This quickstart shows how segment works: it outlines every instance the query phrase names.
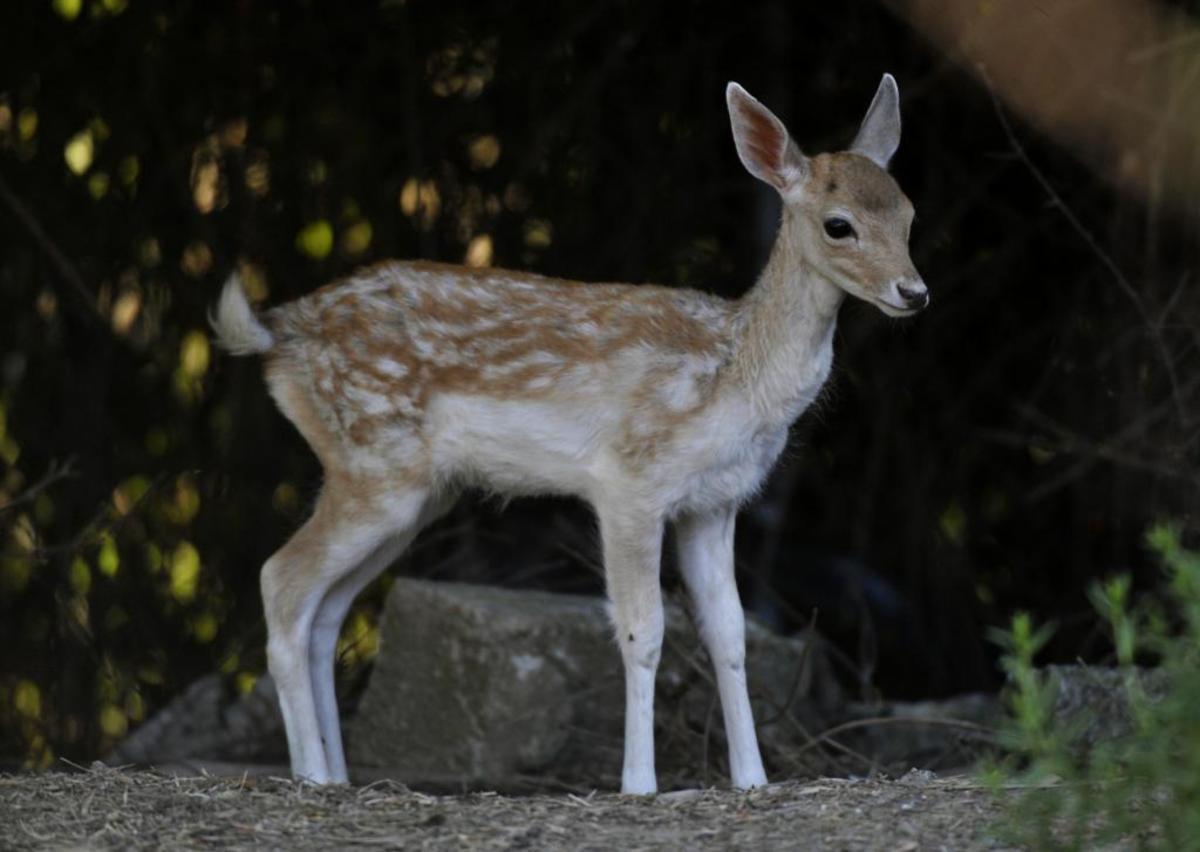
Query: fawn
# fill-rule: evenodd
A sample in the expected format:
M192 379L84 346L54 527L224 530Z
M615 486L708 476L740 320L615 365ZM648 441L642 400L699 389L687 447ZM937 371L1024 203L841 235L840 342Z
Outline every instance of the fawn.
M836 314L847 292L894 316L912 315L928 304L927 292L906 247L914 208L885 169L900 141L899 93L894 78L885 74L849 151L805 157L778 118L734 82L725 92L737 151L748 172L775 188L783 199L782 223L768 262L754 287L738 302L679 288L572 282L525 273L418 262L384 262L256 317L235 276L224 287L213 321L222 346L235 355L263 353L269 392L314 450L326 475L311 518L262 568L261 583L267 625L269 669L277 685L294 775L318 783L347 782L334 685L334 652L339 630L354 597L469 487L506 495L555 493L588 500L597 515L616 637L624 663L626 696L623 793L656 792L653 734L654 681L665 627L658 572L664 525L670 521L700 634L715 667L734 787L766 784L744 673L744 621L734 576L733 539L737 507L755 495L784 446L790 424L813 402L830 372Z

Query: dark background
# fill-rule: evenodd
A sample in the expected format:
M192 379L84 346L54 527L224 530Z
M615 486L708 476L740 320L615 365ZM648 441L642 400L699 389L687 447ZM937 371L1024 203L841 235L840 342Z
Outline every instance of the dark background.
M1109 652L1084 597L1089 580L1128 570L1143 589L1158 579L1143 533L1158 518L1196 524L1197 203L1117 185L1096 160L993 98L973 67L926 38L896 4L581 2L141 3L124 0L12 0L0 10L0 612L0 757L36 765L97 757L193 679L217 669L242 690L265 668L257 570L303 519L321 476L313 457L267 397L255 359L227 359L210 346L205 316L227 274L240 265L256 300L278 304L380 257L467 259L584 280L656 281L737 296L752 284L772 239L778 202L741 169L731 141L722 93L735 78L782 117L808 153L847 145L884 71L900 81L905 136L892 170L917 207L911 251L932 292L932 308L913 321L895 322L860 304L846 305L838 328L834 375L821 403L804 417L762 500L743 511L737 547L743 592L751 608L784 630L816 624L836 645L845 682L866 696L921 697L1000 687L987 630L1023 607L1059 625L1046 659L1102 659ZM511 504L469 500L424 536L398 570L423 576L599 593L594 524L582 506L546 498ZM347 624L342 653L351 694L375 648L374 615L386 578L366 593ZM1152 189L1187 180L1148 165ZM1172 55L1197 65L1195 40ZM1144 104L1149 135L1162 104Z

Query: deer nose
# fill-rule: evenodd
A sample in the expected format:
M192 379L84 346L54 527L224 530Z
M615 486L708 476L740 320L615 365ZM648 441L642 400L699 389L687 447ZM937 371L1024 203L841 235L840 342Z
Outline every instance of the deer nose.
M901 284L897 284L896 288L898 293L908 307L915 310L923 308L929 303L929 298L928 291L924 283L919 281Z

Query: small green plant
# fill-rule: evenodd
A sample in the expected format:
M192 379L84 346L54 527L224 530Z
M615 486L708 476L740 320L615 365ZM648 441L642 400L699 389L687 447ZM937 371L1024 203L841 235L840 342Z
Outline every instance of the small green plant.
M1052 633L1052 626L1036 627L1027 612L1015 615L1010 629L993 635L1004 650L1002 662L1009 679L1011 717L1000 736L1008 757L986 770L987 779L1008 796L1019 790L998 829L1004 840L1039 849L1092 849L1104 847L1200 851L1200 554L1183 548L1176 529L1163 525L1151 530L1147 539L1162 560L1167 578L1161 593L1133 602L1129 577L1118 577L1091 587L1089 598L1111 633L1119 675L1117 692L1105 700L1125 705L1125 732L1091 743L1080 735L1089 710L1066 720L1055 715L1058 697L1055 679L1033 663Z

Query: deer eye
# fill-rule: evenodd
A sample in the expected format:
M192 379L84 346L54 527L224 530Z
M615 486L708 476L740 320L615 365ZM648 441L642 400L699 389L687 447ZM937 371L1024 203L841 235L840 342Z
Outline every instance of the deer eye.
M826 233L831 239L839 240L856 235L854 229L850 223L844 219L837 217L833 217L825 220L823 224Z

